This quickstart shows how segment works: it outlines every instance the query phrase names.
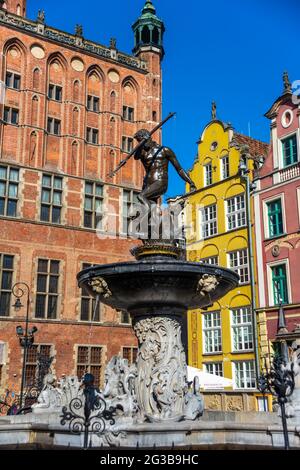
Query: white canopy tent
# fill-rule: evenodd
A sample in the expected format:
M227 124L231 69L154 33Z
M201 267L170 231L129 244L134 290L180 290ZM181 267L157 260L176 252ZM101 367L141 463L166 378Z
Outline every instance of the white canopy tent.
M193 382L195 376L199 377L200 388L206 390L204 389L212 390L210 389L217 390L222 390L227 387L233 387L233 380L229 379L216 375L205 372L199 369L188 366L188 381Z

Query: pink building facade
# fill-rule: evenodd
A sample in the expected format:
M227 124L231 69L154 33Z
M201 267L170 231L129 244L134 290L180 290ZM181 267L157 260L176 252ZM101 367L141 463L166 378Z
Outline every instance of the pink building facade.
M256 182L257 187L254 193L255 237L257 258L258 300L258 319L259 323L261 354L268 353L270 342L275 339L278 328L278 317L279 305L283 304L288 332L293 331L300 322L300 99L292 93L292 88L286 73L284 73L284 90L282 94L274 103L265 115L271 122L271 139L269 153L259 172Z

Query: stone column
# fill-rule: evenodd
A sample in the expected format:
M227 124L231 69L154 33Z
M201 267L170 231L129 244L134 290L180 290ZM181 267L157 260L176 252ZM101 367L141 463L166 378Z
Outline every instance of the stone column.
M136 394L139 407L142 412L141 418L147 419L153 422L157 421L172 420L177 421L183 419L185 412L186 381L187 371L186 356L183 348L181 334L182 330L181 326L182 316L174 314L168 314L162 309L161 313L152 313L141 315L134 315L134 329L139 342L139 349L137 363Z

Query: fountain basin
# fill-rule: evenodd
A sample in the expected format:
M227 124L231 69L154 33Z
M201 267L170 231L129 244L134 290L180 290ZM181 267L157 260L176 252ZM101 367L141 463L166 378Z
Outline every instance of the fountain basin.
M94 266L80 272L77 276L79 287L85 287L92 296L99 295L101 302L119 310L125 310L132 313L145 309L149 312L149 308L165 308L184 310L200 308L206 308L222 297L228 292L238 286L239 276L231 270L212 265L189 262L162 257L153 256L140 261L129 262Z

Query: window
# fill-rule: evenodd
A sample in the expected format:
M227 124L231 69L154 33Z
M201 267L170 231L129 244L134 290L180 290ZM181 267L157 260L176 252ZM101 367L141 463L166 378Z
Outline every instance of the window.
M86 290L84 286L81 290L81 312L80 319L81 321L94 322L100 322L100 303L96 299L91 297L87 290ZM85 269L91 268L92 264L84 263L82 266L83 271ZM97 302L97 306L96 308L96 304Z
M283 165L285 167L294 164L298 161L297 146L297 138L295 133L294 135L282 140Z
M40 345L34 344L28 348L25 369L25 387L29 387L35 385L38 379L42 381L44 377L48 372L48 370L39 370L39 360L43 358L44 359L50 359L51 355L51 345Z
M98 136L99 134L98 129L88 127L87 130L86 139L88 143L97 144L98 144Z
M210 264L211 265L216 265L217 267L218 263L218 256L214 256L214 257L203 258L199 261L202 263Z
M205 370L207 373L223 377L223 363L219 362L221 363L210 363L204 364L205 368Z
M122 350L122 356L123 358L128 360L129 365L130 365L136 362L137 358L138 348L134 347L123 347Z
M120 314L120 323L122 324L126 324L130 325L131 323L131 319L130 314L126 311L121 311Z
M273 294L274 305L279 305L280 303L287 304L288 302L288 290L287 281L286 264L278 265L271 267L272 274L272 278Z
M41 214L41 221L59 224L61 223L62 197L62 190L63 178L52 175L43 174L42 179L42 191Z
M62 87L57 85L51 84L49 84L48 95L49 99L57 101L62 101Z
M102 358L102 347L96 346L78 346L77 355L77 375L80 381L86 373L94 374L95 380L95 384L98 388L100 385L101 378Z
M228 178L230 175L229 161L229 157L228 155L226 156L221 158L221 176L223 180Z
M246 249L242 249L244 250L235 251L228 254L229 258L229 267L235 271L240 277L240 284L245 284L249 283L249 275L248 254L248 250Z
M4 110L4 122L8 123L9 124L18 125L19 123L19 110L14 108L5 107Z
M252 318L251 311L250 307L242 307L231 311L232 320L233 342L233 351L244 351L253 349L253 337Z
M234 370L234 374L235 388L242 389L248 389L256 387L255 370L254 365L254 361L245 361L241 362L234 362L233 364Z
M103 186L99 184L92 182L85 182L85 191L84 214L84 227L89 228L98 229L102 229L103 207Z
M283 219L282 206L281 199L277 199L277 200L267 203L268 215L268 221L269 237L273 237L281 235L284 233L283 226Z
M220 312L211 312L203 314L203 326L204 348L204 353L214 353L222 351L222 347L221 324L221 316Z
M12 72L7 72L6 75L6 86L13 89L20 90L20 85L21 79L20 75L17 74Z
M205 165L204 166L204 185L205 187L211 185L212 183L212 164L210 163Z
M95 112L99 112L100 108L100 102L99 97L94 96L90 95L88 95L87 100L87 109L90 111Z
M0 216L17 217L17 205L18 201L19 181L19 170L15 168L4 166L0 166Z
M12 287L13 277L14 257L10 255L2 254L0 252L0 317L8 317L10 313L10 307Z
M60 262L56 260L38 259L37 282L37 291L36 300L35 317L43 319L57 319L58 302L59 272Z
M130 222L131 220L129 215L134 212L134 204L140 204L137 197L139 193L129 190L123 190L123 233L128 234L129 234L130 228Z
M129 137L123 136L122 139L122 151L130 153L133 149L133 139Z
M123 119L129 121L134 121L134 108L132 108L127 106L123 106Z
M201 209L201 236L203 239L217 234L218 233L217 226L217 207L215 203L214 205L208 206Z
M61 133L61 121L57 119L53 118L48 118L47 130L49 134L58 135L62 134Z
M246 224L246 217L245 198L244 194L242 195L236 196L227 200L227 229L230 230L236 229L240 227L244 227Z

